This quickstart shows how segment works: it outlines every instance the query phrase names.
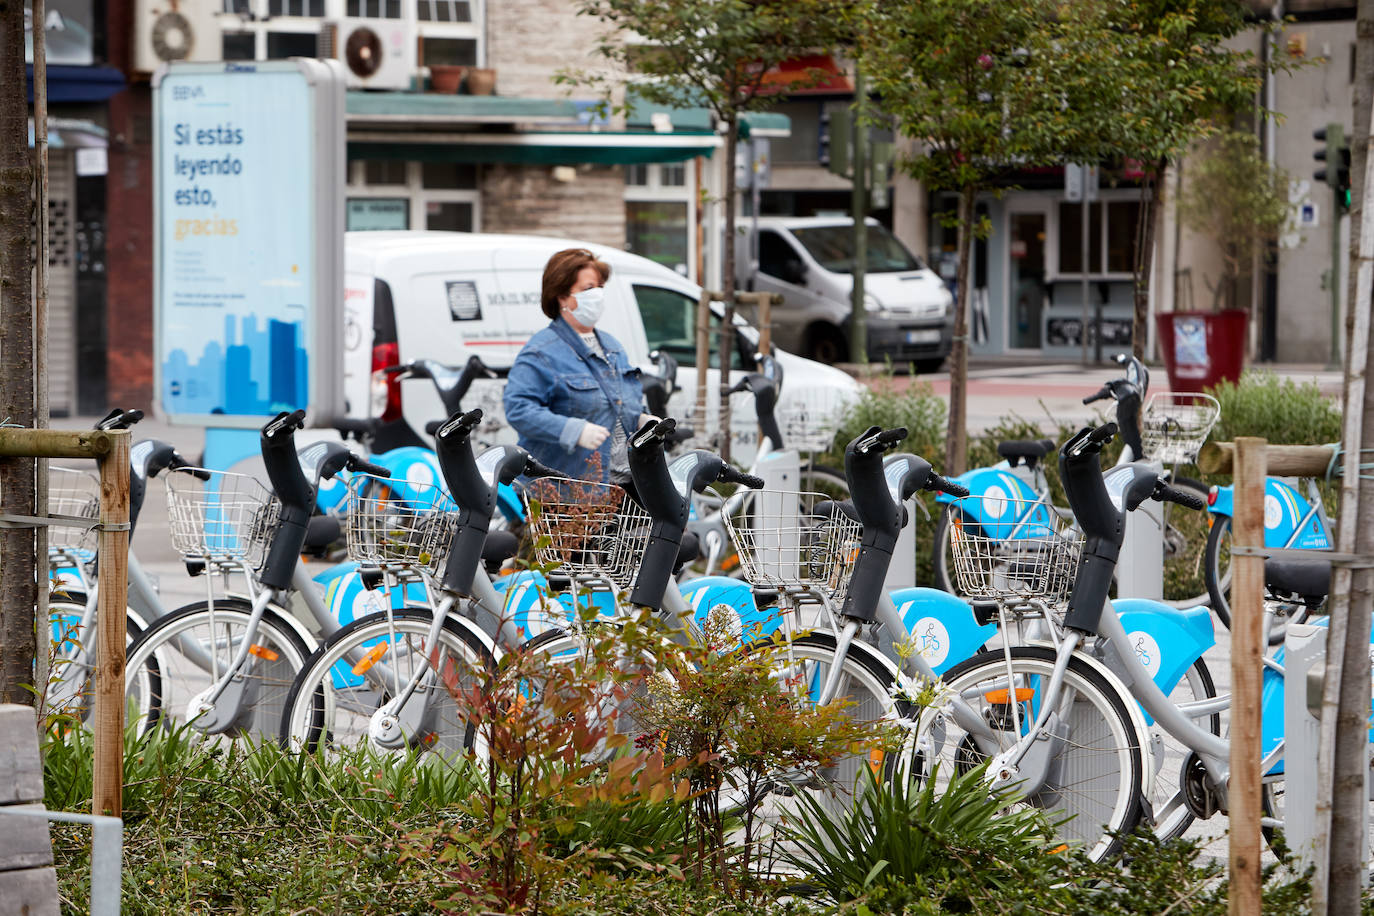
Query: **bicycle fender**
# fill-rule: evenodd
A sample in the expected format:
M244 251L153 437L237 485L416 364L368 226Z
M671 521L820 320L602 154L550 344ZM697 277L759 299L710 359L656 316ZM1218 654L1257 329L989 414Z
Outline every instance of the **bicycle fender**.
M1215 644L1212 616L1206 607L1181 610L1156 601L1144 599L1117 599L1113 605L1127 634L1135 658L1146 670L1153 681L1166 696L1173 691L1191 665ZM1142 710L1147 723L1153 725L1153 718Z
M374 590L365 588L358 573L359 563L351 561L333 566L313 578L324 588L324 604L341 627L369 614L378 613L388 609L398 610L408 605L429 605L429 598L422 582L411 582L404 587L384 585Z
M439 464L438 457L433 451L415 446L405 446L377 455L371 456L369 460L392 471L387 485L402 499L414 499L419 497L421 488L435 485L448 497L448 492Z
M725 576L705 576L680 584L682 595L692 609L696 625L704 631L709 617L713 613L726 615L735 638L740 641L747 631L752 641L770 636L780 628L782 623L780 612L777 608L758 609L750 585L742 580Z
M1329 550L1332 546L1330 537L1319 517L1314 517L1304 531L1298 533L1296 528L1312 506L1296 488L1278 478L1268 477L1265 488L1265 546L1282 547L1292 540L1295 548L1306 549ZM1234 514L1234 492L1231 486L1217 487L1216 500L1208 507L1211 514L1231 518Z
M316 493L316 508L320 512L325 514L343 512L348 496L348 481L351 474L347 469L340 471L331 478L320 480Z
M1142 751L1143 798L1152 798L1156 767L1150 757L1153 747L1143 709L1136 701L1123 681L1102 661L1094 657L1080 647L1074 656L1102 675L1121 698L1136 732L1138 745ZM1045 646L1056 652L1059 646L1049 642L1040 640L1029 640L1028 644Z
M1037 494L1027 483L1011 472L1009 465L1005 462L995 466L974 469L951 479L967 488L971 496L977 497L1008 498L1029 501L1037 500ZM953 503L956 498L940 491L936 496L937 504ZM972 505L971 501L960 504L966 507Z
M549 630L565 629L574 617L574 596L567 592L551 595L547 579L543 574L532 570L523 570L494 580L493 587L505 600L502 616L511 620L526 639L531 639ZM588 595L578 596L584 605L589 601L601 617L608 618L616 616L617 608L615 595L609 591L595 590Z
M896 589L888 594L916 644L916 650L938 675L980 651L997 630L996 624L979 625L969 604L960 598L940 590L922 587Z

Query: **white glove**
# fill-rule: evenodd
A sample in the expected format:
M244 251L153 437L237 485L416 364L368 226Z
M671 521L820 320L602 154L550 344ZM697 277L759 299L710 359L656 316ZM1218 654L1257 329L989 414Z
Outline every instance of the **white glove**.
M590 450L597 449L606 439L609 435L609 430L602 426L586 421L583 428L579 435L577 444L582 448Z
M647 422L657 422L662 419L652 414L644 413L640 413L638 420L637 429L642 429Z

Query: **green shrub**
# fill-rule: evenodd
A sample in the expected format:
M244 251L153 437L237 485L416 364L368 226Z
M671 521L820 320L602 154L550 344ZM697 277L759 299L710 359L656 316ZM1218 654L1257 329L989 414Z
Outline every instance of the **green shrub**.
M930 383L913 381L902 390L897 390L895 378L890 373L874 380L848 412L836 435L833 447L822 461L842 469L845 446L869 427L876 425L884 428L905 427L909 430L909 437L901 446L902 450L916 454L937 463L943 454L946 434L947 412L945 400L935 395Z
M1239 383L1225 382L1207 390L1220 403L1221 417L1211 436L1212 441L1231 441L1238 436L1256 436L1266 438L1270 444L1296 444L1317 445L1340 441L1341 436L1342 414L1339 402L1323 394L1313 381L1298 383L1290 378L1282 378L1270 372L1250 370L1244 373Z

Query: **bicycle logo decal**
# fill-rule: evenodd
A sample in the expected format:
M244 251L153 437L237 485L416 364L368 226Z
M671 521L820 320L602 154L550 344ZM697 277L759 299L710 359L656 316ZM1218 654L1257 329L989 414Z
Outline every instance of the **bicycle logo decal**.
M1128 634L1128 638L1134 650L1136 658L1153 678L1158 675L1161 665L1161 653L1158 643L1151 635L1143 631L1136 631Z
M984 515L989 518L1000 519L1012 508L1006 492L1000 486L994 485L984 491L981 502Z
M1264 502L1264 524L1266 529L1272 529L1278 527L1281 523L1283 519L1283 512L1282 507L1277 497L1271 494L1266 494Z
M944 624L933 616L919 619L912 628L913 637L916 643L918 653L933 667L939 666L948 658L950 650L950 635Z

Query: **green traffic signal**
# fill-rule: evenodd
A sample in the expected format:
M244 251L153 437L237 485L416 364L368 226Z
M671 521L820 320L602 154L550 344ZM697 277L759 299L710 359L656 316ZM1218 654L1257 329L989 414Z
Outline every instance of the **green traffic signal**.
M1339 213L1349 212L1351 202L1350 170L1351 154L1343 126L1338 122L1333 122L1313 131L1313 137L1324 144L1313 153L1314 160L1326 163L1326 167L1314 170L1313 175L1315 180L1328 184L1332 189L1336 207Z

